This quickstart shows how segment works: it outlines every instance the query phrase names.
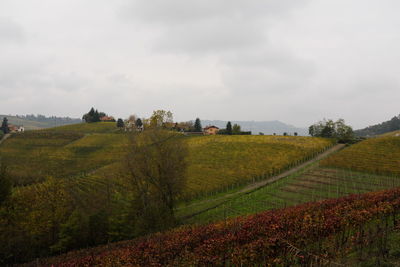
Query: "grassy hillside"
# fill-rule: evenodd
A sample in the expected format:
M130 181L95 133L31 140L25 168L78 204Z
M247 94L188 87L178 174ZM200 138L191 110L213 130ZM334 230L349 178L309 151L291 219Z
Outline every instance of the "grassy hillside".
M21 134L16 134L5 142L0 147L0 152L6 165L8 166L9 172L15 185L26 185L43 181L49 176L59 178L79 175L90 172L109 164L120 161L126 141L126 135L115 133L108 133L116 130L115 123L100 123L96 125L90 124L84 124L64 126L47 130L34 131Z
M400 131L396 131L363 141L347 148L336 154L328 158L320 163L324 166L339 168L385 175L391 175L400 176Z
M0 146L0 152L9 168L15 184L24 185L42 181L48 176L59 178L85 174L96 175L96 171L101 170L101 175L105 174L103 168L107 165L121 162L128 142L127 134L118 130L113 123L95 123L87 124L71 125L15 135ZM196 195L225 189L233 185L237 186L258 179L264 178L296 164L320 152L332 144L330 140L306 137L260 136L206 136L202 137L187 137L188 148L189 146L187 195ZM111 172L109 176L114 176L116 172Z
M0 146L0 154L7 165L9 174L15 186L6 208L0 209L0 238L5 241L0 245L0 258L5 258L7 262L15 262L60 252L84 246L90 246L130 238L136 235L132 215L135 211L130 184L125 179L122 159L128 143L128 134L116 131L115 123L97 123L66 126L14 135ZM236 188L240 185L268 177L313 156L332 144L331 140L306 137L262 136L214 136L188 137L182 136L189 147L188 166L188 178L185 197L190 198L204 196L213 192Z
M205 210L209 207L218 206L199 214L185 219L185 223L196 224L203 224L240 216L247 215L268 210L293 206L303 203L341 197L353 194L357 194L393 188L400 186L400 177L383 176L343 170L324 168L315 165L314 167L282 179L270 185L261 188L255 191L235 197L221 200L210 198L206 203L194 203L190 206L181 206L176 213L183 218L198 211Z
M310 203L294 207L266 212L247 217L241 217L204 226L187 227L143 238L99 248L79 251L41 262L44 266L193 266L255 266L269 264L273 266L349 266L395 266L400 252L398 241L400 237L399 225L400 189L391 190L352 196L320 202Z
M233 185L238 185L265 178L297 164L313 156L333 144L330 140L319 138L282 136L205 136L191 138L187 140L190 153L188 160L189 164L188 173L188 182L187 187L188 193L195 194L200 194L206 192L213 192L226 189Z

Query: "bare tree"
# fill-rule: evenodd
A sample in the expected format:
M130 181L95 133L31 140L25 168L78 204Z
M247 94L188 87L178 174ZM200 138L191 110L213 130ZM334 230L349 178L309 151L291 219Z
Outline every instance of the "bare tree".
M187 149L184 136L170 131L155 128L139 133L134 133L131 135L129 147L126 158L126 166L129 174L128 179L133 187L135 199L136 219L145 219L148 229L155 220L167 224L175 220L174 213L175 203L183 191L186 179L186 163ZM148 230L158 230L169 226L160 224ZM156 218L161 216L165 218Z

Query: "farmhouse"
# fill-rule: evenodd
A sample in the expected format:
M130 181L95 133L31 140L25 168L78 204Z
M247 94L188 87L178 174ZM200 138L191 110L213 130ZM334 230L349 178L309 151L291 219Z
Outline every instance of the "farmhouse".
M218 133L219 129L218 127L214 126L208 126L204 128L203 131L205 135L216 135Z
M100 121L105 122L115 122L115 121L114 117L110 116L104 116L100 118Z
M8 127L10 131L10 132L14 133L19 132L24 132L24 127L22 126L18 126L10 124L9 123Z

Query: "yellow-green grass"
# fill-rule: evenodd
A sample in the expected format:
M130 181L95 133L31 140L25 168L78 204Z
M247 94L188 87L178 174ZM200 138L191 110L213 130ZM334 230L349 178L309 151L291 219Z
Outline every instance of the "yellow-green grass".
M128 134L118 131L114 123L94 123L63 126L55 128L15 135L0 146L0 154L8 167L15 184L24 185L42 181L49 176L59 178L85 175L92 176L100 175L104 177L108 175L111 180L118 175L122 160L128 144ZM250 182L256 179L264 178L295 165L323 150L332 144L331 140L321 138L280 136L203 136L199 137L185 137L189 148L187 182L185 196L191 197L221 190ZM112 163L114 167L104 168Z
M400 186L400 177L378 175L339 169L322 168L317 165L316 166L284 178L272 184L268 185L250 193L224 199L212 201L212 197L208 202L193 203L190 207L182 205L177 211L177 215L182 218L184 223L205 223L222 220L228 217L234 217L251 214L267 210L297 205L302 203L318 201L330 198L337 198L348 195L382 190ZM197 216L188 217L188 215L200 212Z
M259 178L270 176L290 167L302 161L323 150L332 144L331 140L319 138L282 136L218 136L213 136L195 137L187 140L190 153L188 160L189 164L188 170L187 193L190 195L221 190L236 184L243 184Z
M68 132L89 133L120 133L121 131L116 127L116 123L114 122L99 122L95 123L86 123L74 124L57 127L40 130L40 131L47 132Z
M327 158L320 163L325 166L354 170L357 171L388 175L393 175L400 176L400 131L388 133L374 138L368 139L347 148Z
M48 131L37 131L15 135L0 146L0 153L13 179L14 184L19 185L25 185L43 181L46 177L51 176L59 178L88 173L104 166L120 160L126 145L127 139L125 135L108 133L96 134L65 133L56 131L52 132Z

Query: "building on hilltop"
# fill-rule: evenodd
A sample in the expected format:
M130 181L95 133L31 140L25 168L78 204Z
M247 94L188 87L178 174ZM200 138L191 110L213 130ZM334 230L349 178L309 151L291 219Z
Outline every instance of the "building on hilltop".
M205 135L216 135L218 133L219 129L218 127L214 126L208 126L204 128L203 131Z
M103 122L115 122L115 121L114 117L110 116L104 116L100 118L100 121Z
M9 124L8 127L11 133L23 132L25 131L24 126L20 126Z

